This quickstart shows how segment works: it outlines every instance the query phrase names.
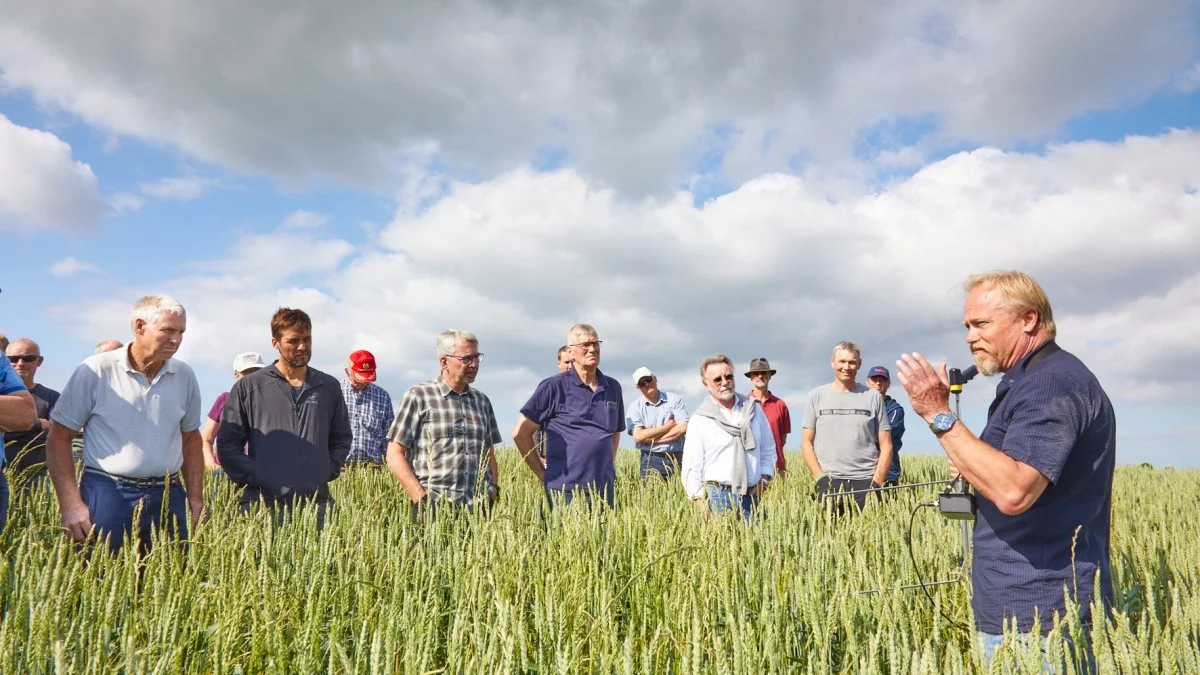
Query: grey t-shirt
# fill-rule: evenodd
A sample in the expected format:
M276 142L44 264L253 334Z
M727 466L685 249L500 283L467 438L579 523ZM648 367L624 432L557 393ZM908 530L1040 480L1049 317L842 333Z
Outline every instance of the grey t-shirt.
M883 398L878 392L860 384L852 393L835 390L831 383L815 388L809 395L803 427L815 430L814 451L824 472L831 477L846 479L869 479L873 477L879 458L878 433L890 430Z

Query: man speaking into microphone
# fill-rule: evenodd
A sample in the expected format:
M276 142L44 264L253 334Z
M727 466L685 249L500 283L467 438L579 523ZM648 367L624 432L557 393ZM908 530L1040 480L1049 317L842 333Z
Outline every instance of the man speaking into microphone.
M937 370L920 354L903 354L898 362L898 379L908 393L913 411L926 420L955 467L976 490L978 505L973 539L972 604L985 658L990 661L1006 627L1014 623L1023 641L1041 640L1032 631L1036 614L1042 633L1050 629L1055 614L1063 617L1066 597L1077 603L1085 629L1091 626L1091 601L1098 593L1105 607L1111 605L1113 593L1110 566L1110 512L1116 445L1114 408L1096 378L1080 360L1057 345L1055 325L1048 297L1035 279L1022 272L994 272L970 277L964 282L966 340L981 375L1002 374L984 431L977 437L951 412L946 365ZM1089 647L1080 644L1087 664L1093 663Z

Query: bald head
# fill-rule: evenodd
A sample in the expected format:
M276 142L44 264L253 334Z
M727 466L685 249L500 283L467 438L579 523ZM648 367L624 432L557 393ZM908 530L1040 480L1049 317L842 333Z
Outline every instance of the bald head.
M105 340L97 343L94 353L98 354L122 348L123 347L123 343L117 340L111 339L109 340Z

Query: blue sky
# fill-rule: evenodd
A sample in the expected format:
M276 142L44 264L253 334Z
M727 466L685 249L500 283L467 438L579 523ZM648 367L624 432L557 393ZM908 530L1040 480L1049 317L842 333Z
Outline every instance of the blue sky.
M141 293L171 292L191 311L184 351L210 401L228 382L232 355L253 348L269 353L268 317L281 304L303 305L316 319L317 366L337 373L350 350L371 348L392 396L434 372L433 334L449 326L474 330L488 359L477 385L492 397L506 430L537 380L550 373L562 332L575 320L596 324L607 344L602 368L621 379L643 364L696 404L702 395L694 365L707 353L723 350L740 363L767 354L780 371L774 387L798 413L809 389L831 379L828 350L842 338L861 343L867 367L915 350L965 364L958 282L969 273L997 267L1025 268L1043 280L1059 318L1061 343L1092 366L1118 406L1120 462L1199 466L1200 407L1184 394L1200 384L1200 349L1187 339L1200 325L1193 307L1200 298L1200 51L1194 2L1163 2L1143 9L1093 2L1054 10L968 2L950 12L922 2L844 6L810 14L768 3L743 17L722 16L723 33L706 34L717 8L699 1L682 17L651 1L635 8L607 6L588 22L554 8L462 6L421 10L370 5L332 15L318 4L298 3L286 11L190 9L180 18L158 8L0 9L0 240L7 255L0 273L0 332L38 339L48 359L40 380L55 388L102 337L127 337L127 309ZM993 384L977 379L963 399L965 420L980 429ZM904 441L908 452L936 449L916 427Z

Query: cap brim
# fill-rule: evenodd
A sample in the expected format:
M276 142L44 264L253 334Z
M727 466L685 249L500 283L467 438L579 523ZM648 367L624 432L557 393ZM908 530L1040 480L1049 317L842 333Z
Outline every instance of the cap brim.
M746 377L752 377L754 373L765 372L772 376L778 372L773 369L768 370L761 370L747 371L745 374Z
M377 374L374 370L368 373L364 373L352 370L351 372L354 373L354 377L360 381L369 382L373 382L377 379Z

